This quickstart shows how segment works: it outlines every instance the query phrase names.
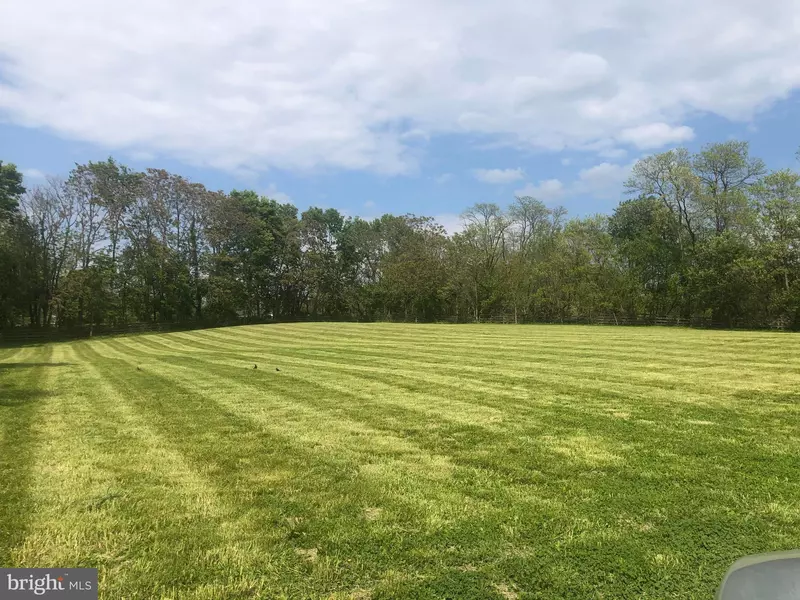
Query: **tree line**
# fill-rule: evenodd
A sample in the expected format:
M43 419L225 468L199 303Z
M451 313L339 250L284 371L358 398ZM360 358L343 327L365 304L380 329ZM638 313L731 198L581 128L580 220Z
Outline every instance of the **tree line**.
M372 221L346 217L334 209L310 208L300 214L296 207L247 191L219 192L158 168L137 172L113 160L76 165L69 175L27 189L15 166L0 163L0 324L4 326L60 327L141 322L221 322L235 318L264 319L321 318L363 320L474 321L501 314L515 321L559 321L593 317L709 319L726 326L800 328L800 173L787 169L770 172L763 161L750 155L747 142L730 141L706 146L696 155L681 147L637 161L625 186L628 197L611 214L569 219L564 208L551 208L533 197L517 197L509 207L480 202L462 213L463 230L450 236L432 217L385 215Z

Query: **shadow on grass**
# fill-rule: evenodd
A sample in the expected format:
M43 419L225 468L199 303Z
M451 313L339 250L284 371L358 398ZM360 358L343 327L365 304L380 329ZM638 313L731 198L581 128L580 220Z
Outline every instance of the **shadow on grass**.
M75 363L55 362L50 363L42 362L31 363L25 362L20 363L0 363L0 372L7 370L30 368L51 367L60 367L73 365Z
M51 393L26 384L20 385L12 380L12 384L4 384L0 383L0 407L17 407L31 403L48 397ZM19 373L27 369L34 369L70 366L74 363L58 362L20 362L18 363L0 363L0 377L5 372L10 374ZM19 376L15 375L15 379Z
M0 372L0 483L0 551L0 565L14 567L13 550L23 542L28 529L33 509L30 492L33 464L35 457L36 435L35 424L40 405L38 401L48 396L48 392L41 388L40 381L43 371L37 367L54 365L45 361L53 350L47 349L42 357L44 361L40 363L15 363L34 367L29 369L5 369Z
M33 389L11 388L0 386L0 407L22 407L38 401L50 396L49 392Z
M800 392L796 391L768 392L760 391L743 390L733 394L734 397L740 400L745 400L758 403L758 402L787 404L800 404Z
M739 416L731 407L649 402L625 394L549 380L535 381L537 393L564 401L524 405L487 393L468 391L376 369L356 374L340 366L318 366L318 375L286 368L279 374L249 367L251 354L243 350L238 366L227 362L237 354L168 356L150 340L139 349L112 341L107 342L126 356L127 368L104 370L142 416L239 507L254 527L280 526L273 513L304 517L303 525L288 532L286 545L319 548L322 556L347 556L363 567L361 580L342 581L345 568L333 565L340 587L376 577L384 569L412 575L375 591L372 598L513 597L515 584L539 597L590 597L601 592L608 597L710 597L729 564L742 555L777 549L786 543L786 524L772 507L793 506L797 455L772 453L760 432L753 433L754 415ZM413 497L414 483L424 482L414 470L395 488L391 479L363 479L352 475L359 464L410 462L414 453L384 454L365 437L362 451L347 437L301 448L296 434L319 432L324 442L330 435L329 425L348 422L397 439L427 455L441 457L459 468L444 484L449 493L417 496L443 512L462 503L477 508L475 512L428 529ZM456 422L427 413L420 402L428 390L461 403L497 407L510 419L524 419L520 426ZM388 506L399 512L393 528L378 533L344 516L360 506ZM276 408L275 419L285 418L284 437L267 433L248 412L263 412L262 405ZM649 421L603 416L586 410L617 402ZM773 402L796 403L796 394L760 395L741 393L742 405ZM157 356L165 374L135 374L136 361ZM458 570L463 565L491 568L499 585L493 590L481 572ZM271 469L286 476L264 485L263 474ZM407 406L382 400L391 393L401 394ZM356 376L388 387L360 388ZM710 424L706 425L685 426L687 416ZM335 388L325 384L325 376L344 383ZM759 410L778 413L786 406L773 405ZM317 591L333 592L336 588L320 583ZM309 409L319 417L307 423ZM351 499L337 504L336 495Z
M217 576L211 566L188 562L179 551L163 553L154 559L151 547L174 547L176 538L186 540L186 547L204 553L219 552L221 570L225 569L236 551L228 527L246 524L237 543L247 544L251 549L248 555L237 560L258 564L263 556L271 556L286 578L303 577L312 564L297 553L305 549L323 547L306 528L307 518L318 504L327 505L346 497L348 482L354 475L350 465L333 457L318 457L313 450L305 451L279 435L267 431L251 420L231 411L208 395L152 372L138 373L135 363L112 358L118 364L128 363L128 367L103 370L103 377L138 417L143 419L161 444L178 453L210 489L224 511L220 516L160 526L151 536L149 546L130 547L129 552L144 564L157 560L159 566L148 569L147 578L152 589L167 590L180 585L185 591ZM161 494L152 496L164 483L158 479L164 474L155 469L145 477L135 474L139 492L137 511L152 502L152 512L156 511ZM88 362L99 363L102 355L87 344L76 347L77 355ZM338 574L336 586L356 585L355 575L348 571ZM142 514L129 512L125 518L135 524ZM117 424L108 423L109 435L117 435ZM131 476L119 470L119 481L131 481ZM318 487L315 478L325 478L326 484ZM132 493L137 487L123 487L123 493ZM140 574L132 567L132 582ZM332 593L326 588L319 588L319 594ZM313 465L313 477L309 473L309 465ZM289 517L299 517L297 522L290 521Z

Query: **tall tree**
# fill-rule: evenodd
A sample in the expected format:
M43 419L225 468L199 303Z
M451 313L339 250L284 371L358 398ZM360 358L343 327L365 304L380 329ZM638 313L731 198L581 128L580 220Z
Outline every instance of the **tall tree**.
M749 156L749 143L740 141L728 141L722 143L708 144L693 159L693 169L702 185L697 199L702 212L709 221L715 233L719 235L733 227L747 224L750 215L747 191L767 172L763 160Z
M625 183L626 192L639 196L656 197L674 215L678 228L676 235L683 251L686 239L692 247L697 240L697 197L700 192L700 180L693 170L692 157L684 147L650 156L640 160L634 165L630 178Z
M615 241L629 284L625 297L626 311L630 316L644 315L650 317L669 316L676 310L683 312L683 305L686 264L682 260L676 234L678 228L675 213L669 211L662 202L653 197L644 196L622 202L615 210L609 222L609 231Z
M562 208L549 209L541 201L527 197L516 197L508 212L509 224L508 235L509 247L511 251L505 263L505 282L504 287L507 291L507 302L512 310L515 322L529 317L532 310L532 300L536 295L540 268L552 244L553 238L560 231L562 219L566 211Z
M387 249L381 260L382 279L381 284L389 314L407 320L418 320L429 321L441 317L444 311L442 293L446 280L446 263L447 241L444 229L431 218L406 215L384 221Z
M9 163L5 164L0 160L0 219L7 218L12 213L18 211L18 204L19 200L26 190L23 184L23 176L17 169L16 165Z
M63 278L69 273L71 264L74 264L74 238L76 231L77 220L76 207L69 194L64 180L56 177L48 177L46 184L33 188L24 198L22 206L36 238L35 268L31 273L33 292L31 311L33 324L50 325L52 318L59 319L59 294Z
M491 203L477 203L461 215L466 227L460 236L472 250L468 254L468 261L474 292L474 309L476 321L484 310L492 311L502 305L500 267L507 257L507 239L511 221L498 205Z
M767 262L766 268L772 275L778 289L773 296L772 313L791 324L800 325L800 174L788 169L769 174L753 187L753 195L760 214L763 227L760 241L763 254Z
M479 320L490 317L520 321L673 316L710 319L728 324L800 326L800 176L790 169L766 174L763 162L750 156L746 142L707 145L697 155L680 148L638 160L625 187L634 197L621 203L610 217L566 218L566 212L525 196L518 198L505 210L496 204L478 203L463 213L463 231L449 237L430 217L385 215L372 221L349 219L333 209L310 208L299 217L297 209L251 191L215 192L160 168L138 173L112 159L75 166L66 181L54 179L25 193L17 168L0 164L0 321L4 326L121 323L309 316L352 319Z
M345 306L343 270L339 252L340 238L345 226L345 219L337 210L312 207L301 215L300 226L302 257L301 267L305 285L305 300L308 312L314 316L335 316L341 314Z

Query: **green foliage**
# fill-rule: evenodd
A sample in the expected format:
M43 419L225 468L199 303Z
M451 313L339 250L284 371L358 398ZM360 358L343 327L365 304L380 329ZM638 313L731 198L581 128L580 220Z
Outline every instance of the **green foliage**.
M701 189L698 195L698 205L700 214L718 236L729 230L745 227L751 223L752 213L749 209L747 191L768 171L762 159L749 157L749 143L731 140L727 142L707 145L694 159L693 166L694 172L701 182Z
M609 222L610 234L616 243L624 272L629 285L624 297L628 314L643 314L651 316L667 316L674 313L682 314L685 301L675 283L684 278L686 266L678 240L679 223L672 212L654 197L641 197L622 202L615 211Z
M747 142L711 143L695 155L682 147L638 160L625 187L634 197L621 203L611 215L568 219L563 208L549 207L532 197L519 197L506 209L492 203L479 203L463 212L461 231L450 236L429 217L385 215L371 221L346 217L333 208L311 207L298 216L298 209L245 189L218 193L158 168L138 173L113 160L76 165L64 182L52 179L23 196L23 212L6 213L0 239L3 294L0 321L8 325L122 324L132 322L259 320L295 318L426 321L474 321L491 318L509 321L636 318L700 318L731 326L800 328L800 175L792 170L768 172L762 160L750 156ZM2 166L5 195L15 207L23 190L15 167Z
M755 322L764 321L766 316L763 311L768 306L769 292L768 274L761 255L753 250L751 246L730 232L723 232L704 241L698 246L694 264L690 272L690 284L695 304L705 310L710 318L728 326L744 322L751 319Z
M35 292L30 274L36 270L35 260L37 252L35 233L26 219L16 218L8 221L0 220L0 328L15 325L27 316L28 302Z
M0 160L0 220L6 219L12 213L17 212L19 198L27 191L23 185L23 177L14 164L9 163L5 164Z

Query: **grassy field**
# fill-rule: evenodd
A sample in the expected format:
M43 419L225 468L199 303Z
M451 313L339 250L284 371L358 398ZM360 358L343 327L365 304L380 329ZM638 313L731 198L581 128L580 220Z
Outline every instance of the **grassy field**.
M467 326L366 324L294 324L244 327L0 349L0 566L99 567L102 598L355 598L710 598L731 562L745 554L800 547L800 339L790 334L569 326Z

